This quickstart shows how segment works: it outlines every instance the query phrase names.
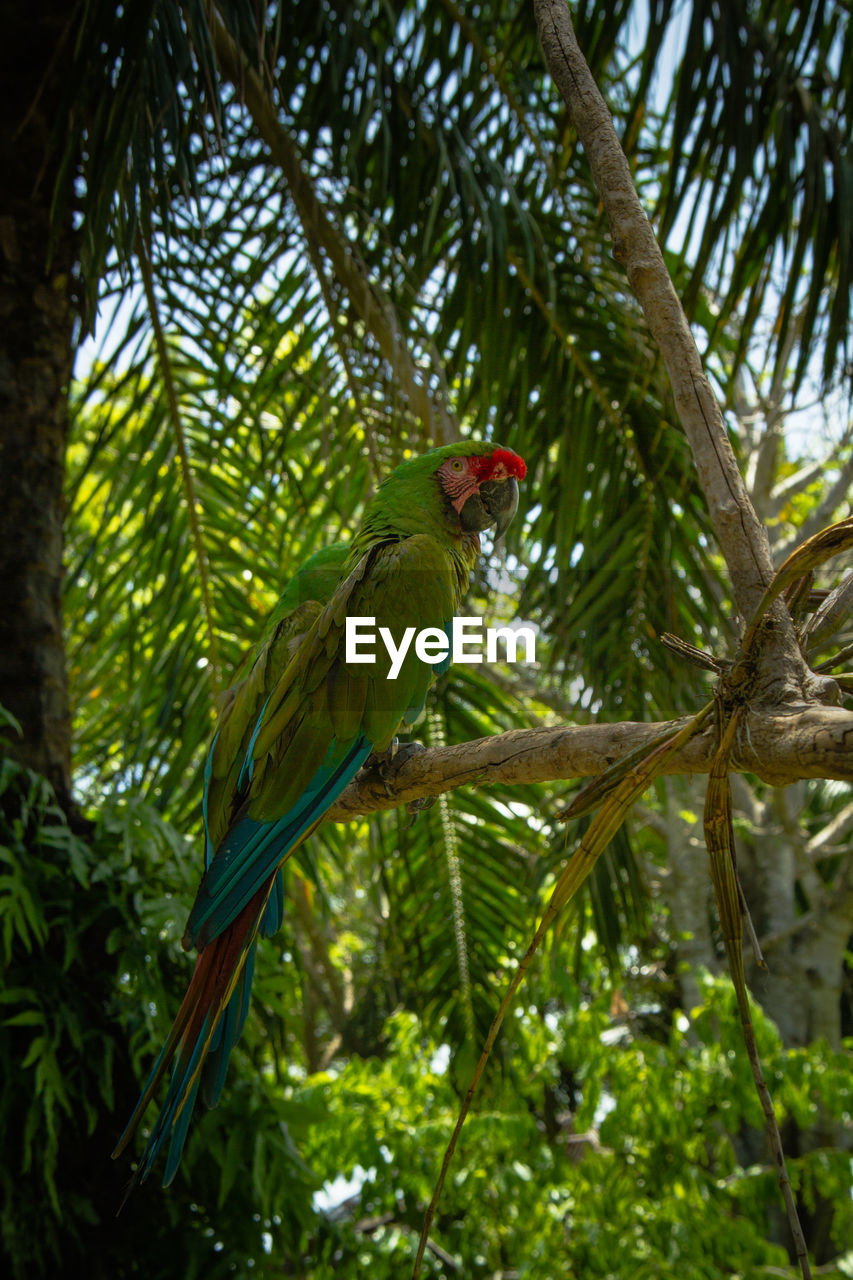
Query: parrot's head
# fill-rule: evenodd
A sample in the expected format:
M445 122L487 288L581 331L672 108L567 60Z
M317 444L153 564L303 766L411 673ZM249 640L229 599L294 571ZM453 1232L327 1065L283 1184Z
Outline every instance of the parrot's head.
M380 485L366 511L364 520L351 545L350 564L375 542L427 532L453 545L463 542L474 551L478 546L478 533L493 527L497 537L505 532L518 506L518 481L526 474L526 465L520 456L507 448L476 441L465 441L437 448L403 463Z
M518 481L526 475L526 464L520 456L506 448L474 442L465 442L434 450L439 459L435 472L442 493L447 516L452 521L454 512L464 533L477 533L494 526L496 539L505 533L518 507Z

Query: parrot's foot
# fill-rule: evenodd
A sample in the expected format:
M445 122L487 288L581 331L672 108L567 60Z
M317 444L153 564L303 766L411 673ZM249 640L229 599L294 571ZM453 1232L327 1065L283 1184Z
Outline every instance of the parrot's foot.
M415 740L400 744L396 738L392 744L392 756L386 773L382 776L393 777L405 763L415 756L423 753L426 749L423 743Z
M391 797L392 793L389 783L395 778L400 768L414 756L423 753L426 749L424 745L417 741L402 743L395 737L388 748L384 751L372 753L363 767L362 774L378 774L385 787L387 796ZM417 809L409 808L409 812L416 812L421 808L427 808L434 801L428 799L409 802Z
M387 795L390 799L393 793L390 784L396 776L401 767L413 757L422 753L426 750L425 746L416 740L400 744L396 736L385 751L371 753L360 772L360 776L378 776L383 784ZM422 797L409 801L406 805L406 811L413 817L409 826L413 825L419 813L434 806L437 797Z
M422 753L426 749L422 743L415 741L400 744L399 739L395 737L387 749L383 751L373 751L362 768L364 772L377 772L384 782L391 779L403 764L414 755Z
M409 801L406 806L406 811L415 818L422 812L434 806L438 797L432 796L425 796Z
M417 741L412 741L398 746L394 754L392 762L381 775L388 791L388 782L407 761L426 750L423 744ZM412 822L407 825L412 826L418 814L430 808L436 803L437 797L431 796L425 796L409 801L406 805L406 812L412 816Z
M366 774L376 772L384 779L389 775L392 763L400 748L398 737L394 737L388 747L383 751L372 751L362 767L361 772Z
M384 770L380 769L380 774L386 787L386 791L390 796L389 782L404 764L414 756L421 754L426 750L423 744L417 741L412 741L398 746L393 756L392 762ZM405 806L408 814L412 815L412 826L419 813L432 807L436 802L437 797L426 796L409 801Z

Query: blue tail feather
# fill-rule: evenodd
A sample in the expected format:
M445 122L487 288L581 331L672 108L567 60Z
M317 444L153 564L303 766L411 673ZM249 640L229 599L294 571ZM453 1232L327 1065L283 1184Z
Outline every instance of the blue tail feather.
M255 962L256 943L249 949L244 967L234 991L214 1032L203 1068L201 1080L202 1096L207 1107L212 1108L218 1103L225 1082L230 1055L242 1031L248 1013Z
M261 920L260 931L260 936L267 938L274 936L281 926L284 914L284 892L283 873L280 869L276 875L272 890Z
M163 1186L168 1187L174 1178L180 1163L200 1081L196 1080L187 1096L184 1106L173 1125L166 1165L163 1178Z
M179 1017L151 1072L143 1094L114 1154L118 1155L130 1139L166 1063L177 1047L177 1057L165 1098L142 1153L132 1185L146 1180L162 1149L169 1144L163 1186L168 1186L177 1173L199 1087L208 1106L215 1105L223 1089L230 1054L242 1030L248 1012L257 936L269 936L280 927L283 915L283 879L279 865L313 828L322 814L333 804L370 753L373 744L362 733L345 743L332 742L320 767L291 809L277 820L264 822L244 817L237 821L212 857L206 794L212 778L213 745L205 766L204 819L207 869L186 929L185 942L199 945L201 966L209 944L221 937L226 945L223 954L208 953L214 968L199 969L199 987L190 987ZM235 975L227 1001L223 1007L215 990L228 971ZM257 897L257 904L234 936L222 936ZM213 999L198 1031L191 1031L194 1015L208 999ZM238 958L230 949L242 935L245 959L241 973L237 971Z
M187 936L198 945L203 946L221 933L262 886L283 856L282 851L294 846L315 824L318 816L334 802L369 755L372 745L362 733L348 744L342 755L340 744L333 741L323 764L293 807L274 822L262 822L245 816L236 822L222 843L203 881L187 925Z
M140 1161L137 1173L138 1181L145 1182L165 1142L169 1139L169 1153L164 1181L164 1187L173 1178L179 1163L198 1087L197 1079L187 1093L181 1113L177 1115L185 1089L185 1085L199 1063L206 1035L207 1019L185 1066L178 1060L172 1075L165 1100L160 1110Z

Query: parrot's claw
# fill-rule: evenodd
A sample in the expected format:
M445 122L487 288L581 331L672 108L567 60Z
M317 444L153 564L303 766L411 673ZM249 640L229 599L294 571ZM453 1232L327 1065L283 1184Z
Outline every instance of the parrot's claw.
M412 757L427 750L422 743L415 741L402 743L395 737L386 750L372 753L363 767L362 774L377 774L385 786L386 793L390 798L392 794L389 784L394 778L401 767ZM410 803L423 807L429 807L419 800Z
M383 780L390 776L392 764L400 749L399 739L395 736L387 748L382 751L372 751L362 768L362 773L370 773L377 772Z
M387 794L391 796L389 782L406 762L415 756L423 753L426 749L423 744L417 741L411 741L398 746L390 766L380 773L385 784ZM412 825L419 812L432 806L435 802L435 797L424 797L407 802L406 811L412 815Z
M419 814L435 805L438 797L432 796L425 796L409 801L406 806L406 812L413 816L413 821Z
M418 741L409 741L400 745L395 738L393 745L394 749L391 764L384 776L393 777L405 763L413 757L422 753L426 750L425 745Z

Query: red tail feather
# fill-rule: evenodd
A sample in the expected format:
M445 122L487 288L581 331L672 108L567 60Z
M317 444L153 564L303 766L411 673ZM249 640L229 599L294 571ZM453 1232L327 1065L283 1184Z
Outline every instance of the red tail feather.
M170 1088L171 1102L177 1100L167 1131L158 1132L156 1125L140 1163L147 1168L181 1111L201 1070L215 1029L233 991L258 927L272 882L272 878L251 900L231 924L199 953L192 977L165 1044L150 1074L138 1103L112 1155L114 1159L123 1152L132 1138L151 1099L177 1052L176 1070ZM196 1057L196 1050L202 1036L206 1042Z

